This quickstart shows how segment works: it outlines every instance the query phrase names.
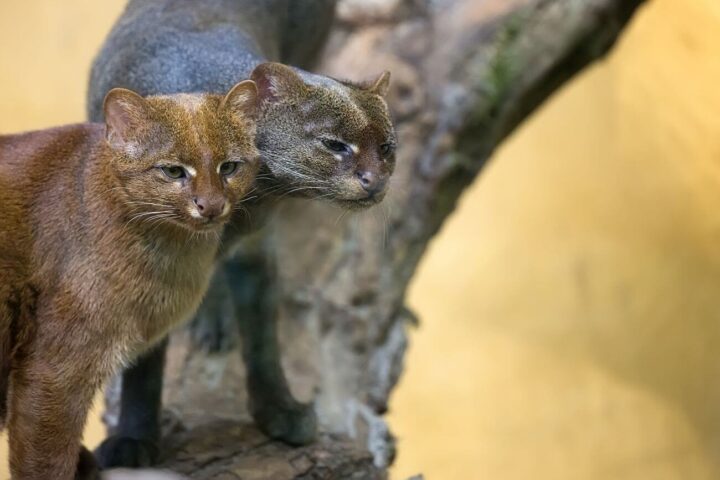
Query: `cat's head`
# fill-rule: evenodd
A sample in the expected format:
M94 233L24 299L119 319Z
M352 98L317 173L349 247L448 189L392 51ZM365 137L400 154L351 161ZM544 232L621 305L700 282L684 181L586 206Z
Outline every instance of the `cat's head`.
M275 181L274 191L330 200L346 209L366 208L384 199L395 164L396 135L384 97L389 85L389 73L385 72L376 79L364 84L355 84L297 71L279 63L262 63L252 72L251 79L257 84L260 107L257 142L263 162Z
M255 84L248 80L235 85L226 96L185 94L144 98L129 90L115 89L109 92L104 103L106 126L106 140L113 152L112 161L132 221L154 225L159 223L180 226L194 232L219 228L230 218L233 210L253 186L259 163L259 155L255 145L255 120L257 112L257 90Z

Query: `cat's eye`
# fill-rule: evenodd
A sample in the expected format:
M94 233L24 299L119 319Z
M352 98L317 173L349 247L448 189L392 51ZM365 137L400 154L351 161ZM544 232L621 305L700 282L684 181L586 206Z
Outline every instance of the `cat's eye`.
M333 152L340 153L350 154L353 152L348 145L342 142L330 139L323 139L322 144L328 149Z
M187 174L184 168L179 166L163 166L159 169L169 178L175 180L186 178Z
M380 146L380 152L383 157L386 157L393 153L395 149L395 145L390 143L386 143L381 145Z
M224 176L229 176L236 172L237 168L238 168L239 162L225 162L221 164L219 169L219 173Z

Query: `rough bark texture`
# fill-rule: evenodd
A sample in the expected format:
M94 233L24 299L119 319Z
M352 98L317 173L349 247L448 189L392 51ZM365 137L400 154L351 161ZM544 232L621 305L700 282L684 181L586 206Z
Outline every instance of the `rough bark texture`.
M590 62L605 55L642 0L344 0L339 7L339 24L328 50L324 73L360 80L387 68L394 74L389 98L399 132L398 165L390 198L376 210L348 216L330 206L302 201L288 202L273 221L269 234L278 256L283 285L281 325L285 367L298 398L315 400L325 433L317 445L294 449L266 440L253 428L246 412L242 366L238 352L211 356L189 350L186 332L180 332L173 338L165 396L166 403L179 421L169 423L163 464L197 479L385 479L385 469L394 456L394 441L382 417L402 368L408 329L418 322L404 304L406 290L426 246L499 143L552 92Z

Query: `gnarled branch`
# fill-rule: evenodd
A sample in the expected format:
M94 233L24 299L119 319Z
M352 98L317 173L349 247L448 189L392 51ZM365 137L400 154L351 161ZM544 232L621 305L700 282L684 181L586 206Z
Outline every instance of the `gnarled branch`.
M273 223L272 236L283 278L282 324L285 364L296 394L307 399L314 397L326 433L318 444L296 450L269 441L254 430L244 409L243 368L238 353L210 357L190 350L184 333L173 339L165 402L182 417L182 431L172 430L164 456L166 466L199 479L286 479L381 478L394 453L393 439L381 417L400 373L407 341L406 328L417 321L404 305L406 288L429 242L497 146L549 95L589 63L605 55L643 0L392 0L369 2L341 1L339 26L331 43L324 69L332 75L357 79L367 77L386 67L394 73L390 98L401 142L392 194L383 207L361 215L345 215L329 206L298 201L288 202Z

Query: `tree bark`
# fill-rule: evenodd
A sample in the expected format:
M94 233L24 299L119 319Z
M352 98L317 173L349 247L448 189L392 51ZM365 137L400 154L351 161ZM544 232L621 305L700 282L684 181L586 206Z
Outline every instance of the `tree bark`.
M169 422L165 432L168 443L163 455L165 466L198 479L382 479L394 455L394 440L383 418L390 395L402 371L408 328L419 322L404 304L407 286L426 247L497 146L556 89L591 62L605 55L643 0L343 0L339 7L339 24L330 43L322 71L336 77L359 79L370 77L381 69L391 70L393 78L389 100L399 133L397 168L389 197L379 208L360 214L344 214L332 206L304 201L288 201L272 221L267 240L274 246L282 279L281 328L285 368L297 397L314 400L325 432L317 445L294 449L266 440L252 426L246 409L242 366L238 352L210 356L190 350L187 332L179 332L172 340L164 402L180 421Z

